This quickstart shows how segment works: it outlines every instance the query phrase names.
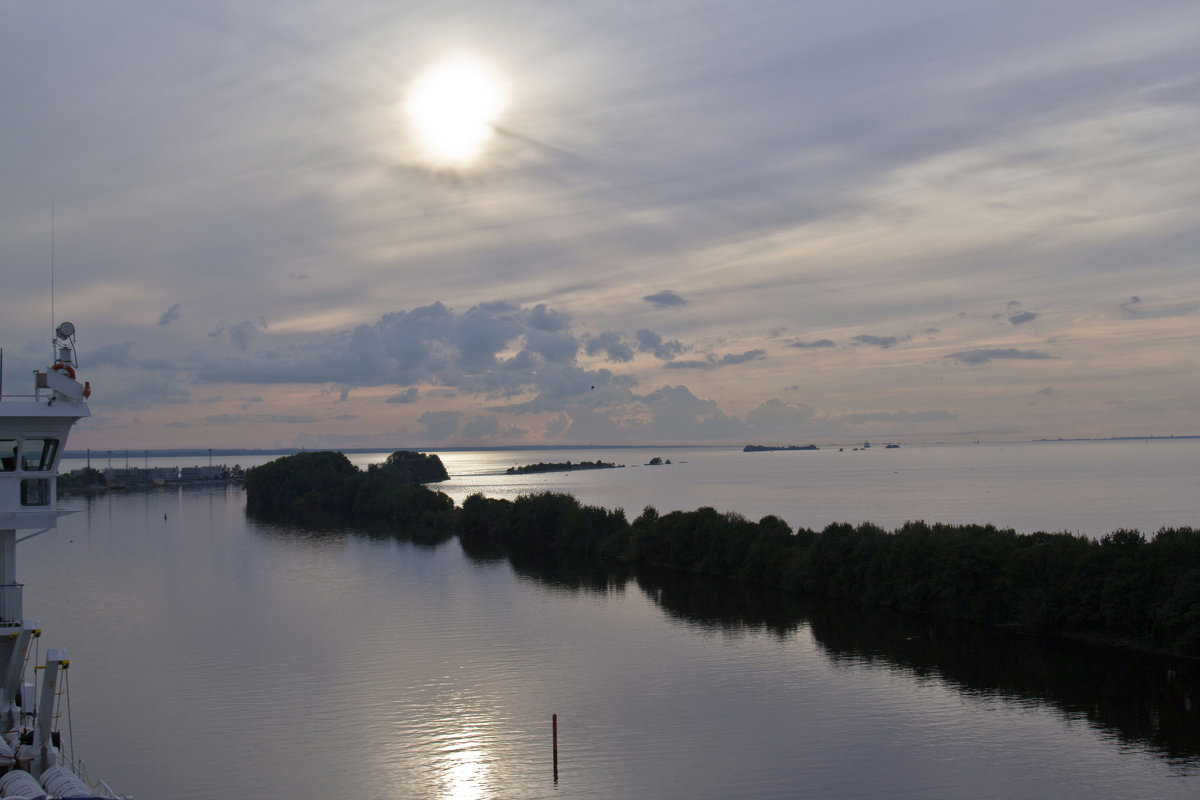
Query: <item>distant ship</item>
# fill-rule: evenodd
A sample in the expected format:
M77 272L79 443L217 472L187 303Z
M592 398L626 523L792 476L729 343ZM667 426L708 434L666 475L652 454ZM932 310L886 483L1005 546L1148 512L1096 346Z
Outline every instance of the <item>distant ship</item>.
M48 370L35 372L33 395L4 395L0 374L0 667L4 668L0 715L4 733L0 741L0 798L118 798L104 781L88 782L82 762L65 757L55 710L61 708L65 673L70 664L66 649L47 649L44 662L34 667L33 683L26 682L26 664L32 640L42 635L35 622L23 616L22 585L17 582L16 561L17 530L51 530L58 521L56 472L71 428L78 420L89 415L90 384L77 382L73 324L64 321L55 331L55 361Z

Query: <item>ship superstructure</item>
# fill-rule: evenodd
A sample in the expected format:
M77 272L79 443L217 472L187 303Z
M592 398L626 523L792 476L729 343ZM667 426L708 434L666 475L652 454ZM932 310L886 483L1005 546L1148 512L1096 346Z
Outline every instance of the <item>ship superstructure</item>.
M29 536L55 527L58 519L56 474L72 425L90 414L87 404L91 386L76 379L75 327L66 321L55 330L54 361L47 370L34 372L33 394L0 394L0 671L0 692L0 798L115 797L103 782L92 787L81 774L81 766L64 759L54 724L64 674L70 663L65 649L47 649L44 663L34 666L35 683L26 683L27 660L32 641L42 633L34 622L24 616L23 585L17 581L16 558L18 531Z

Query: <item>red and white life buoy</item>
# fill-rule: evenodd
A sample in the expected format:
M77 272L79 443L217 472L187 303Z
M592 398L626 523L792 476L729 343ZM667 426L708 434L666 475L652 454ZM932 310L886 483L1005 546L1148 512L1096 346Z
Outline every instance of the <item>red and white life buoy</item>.
M74 369L71 365L59 362L54 364L51 369L55 371L60 371L65 372L66 375L72 379L75 379L76 374Z

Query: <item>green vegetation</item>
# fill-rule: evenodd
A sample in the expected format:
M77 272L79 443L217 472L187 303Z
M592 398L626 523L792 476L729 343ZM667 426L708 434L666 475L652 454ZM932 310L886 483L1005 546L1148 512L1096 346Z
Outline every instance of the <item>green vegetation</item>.
M284 457L246 471L247 512L264 518L306 521L310 518L417 524L435 528L450 527L455 511L453 503L445 494L426 489L420 482L445 480L448 476L438 456L400 451L391 455L382 465L373 465L365 472L356 468L344 454L332 452L306 452Z
M93 468L88 467L77 471L75 474L60 474L57 478L58 491L63 494L79 491L102 490L108 486L103 472Z
M467 546L572 552L642 567L660 567L778 589L795 596L828 598L851 604L888 608L912 614L1003 626L1024 631L1086 638L1200 658L1200 532L1191 528L1164 529L1148 540L1138 531L1119 530L1097 541L1066 533L1021 534L987 525L948 525L911 522L891 532L870 524L832 523L822 531L792 530L783 520L770 515L757 522L708 507L662 515L650 506L630 524L622 511L583 505L569 495L545 493L508 500L472 495L457 510L447 496L418 485L401 484L358 471L339 453L304 453L252 469L247 475L248 508L257 515L294 517L312 512L453 529Z
M448 480L449 476L444 466L437 455L406 451L393 452L382 464L373 464L368 467L367 474L398 483L413 484L424 484Z
M580 470L605 469L618 468L616 464L597 460L593 462L587 461L575 463L570 461L562 462L542 462L535 464L507 468L506 474L531 474L553 472L562 472Z

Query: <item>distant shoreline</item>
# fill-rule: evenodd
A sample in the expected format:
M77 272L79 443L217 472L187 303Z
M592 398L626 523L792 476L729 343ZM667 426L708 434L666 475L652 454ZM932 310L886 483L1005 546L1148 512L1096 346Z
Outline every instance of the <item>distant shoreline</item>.
M331 448L337 452L348 454L391 453L398 449L412 449L428 452L466 452L483 451L502 452L574 450L651 450L708 448L715 449L743 449L741 444L703 444L592 444L574 445L570 444L462 446L417 445ZM930 446L972 446L976 444L1008 444L1074 442L1187 440L1200 439L1200 434L1177 435L1118 436L1108 437L1041 438L1029 440L973 442L967 441L947 441L905 442L894 435L889 441L896 440L909 447ZM186 458L209 457L209 448L167 448L163 449L129 448L91 449L91 458L103 459L119 454L123 457ZM211 448L212 456L283 456L306 452L318 452L329 448ZM86 459L89 455L88 450L66 450L62 457L72 459ZM826 448L851 445L855 442L824 442L819 447Z

